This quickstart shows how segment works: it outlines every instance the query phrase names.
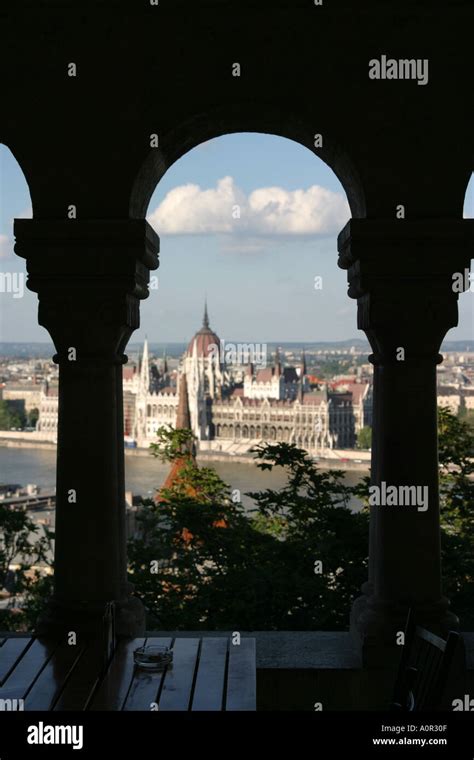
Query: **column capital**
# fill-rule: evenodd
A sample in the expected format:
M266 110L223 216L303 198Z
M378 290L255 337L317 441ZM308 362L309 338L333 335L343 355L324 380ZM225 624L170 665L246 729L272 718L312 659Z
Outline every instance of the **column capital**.
M17 219L14 224L16 254L26 259L28 276L27 287L39 295L39 323L49 330L57 350L56 361L66 359L71 346L77 350L77 362L67 362L72 367L99 361L107 363L120 363L124 361L123 350L133 330L139 327L139 301L149 296L148 284L150 272L158 267L159 237L145 220L33 220Z
M390 219L366 219L352 218L338 234L339 268L347 269L358 260L370 261L378 264L382 273L384 264L388 264L388 271L403 271L407 265L424 275L443 262L455 266L449 271L456 271L456 266L471 259L474 240L474 219L418 219L414 220Z
M439 348L446 332L458 323L458 291L467 290L468 284L458 287L460 278L454 279L454 274L464 275L469 270L474 240L474 219L425 219L421 220L373 219L351 219L338 236L339 267L348 270L349 296L358 300L358 328L365 331L374 350L376 360L392 360L397 348L402 347L407 351L406 360L424 358L437 362Z

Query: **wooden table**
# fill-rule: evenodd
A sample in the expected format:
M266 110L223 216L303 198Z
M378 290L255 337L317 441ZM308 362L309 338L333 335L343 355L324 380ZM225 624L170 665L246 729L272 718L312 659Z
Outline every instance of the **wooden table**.
M256 663L254 638L242 638L239 645L233 645L227 637L179 638L174 639L155 637L119 641L107 671L102 677L97 648L92 645L74 646L42 639L12 637L0 641L0 700L23 700L23 710L31 710L180 711L251 711L256 710ZM164 644L173 647L173 663L161 672L149 672L137 669L133 660L133 651L144 644ZM10 709L10 702L5 702L2 709Z

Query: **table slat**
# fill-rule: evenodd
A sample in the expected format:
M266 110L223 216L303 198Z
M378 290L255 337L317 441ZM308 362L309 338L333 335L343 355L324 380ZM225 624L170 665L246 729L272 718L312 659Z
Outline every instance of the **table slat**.
M254 638L242 638L239 645L229 645L229 661L227 685L226 705L225 709L228 711L252 711L256 710L256 651Z
M4 690L7 690L10 697L24 698L37 677L50 658L57 647L57 642L53 641L42 641L35 639L6 680L0 692L0 697L2 697Z
M0 649L0 687L4 683L10 671L25 652L27 648L31 645L32 639L30 638L19 638L15 637L6 639Z
M54 711L69 711L73 710L80 711L87 709L88 703L98 683L100 671L103 664L103 650L100 648L90 643L85 650L80 659L76 664L64 688L54 706Z
M200 639L194 638L179 638L174 641L173 652L173 662L166 672L159 702L159 712L176 710L185 711L189 709L192 687L197 660L198 650Z
M166 671L149 672L136 668L134 674L132 683L123 710L128 711L150 711L150 707L151 703L156 702L160 687ZM156 645L171 646L172 638L148 638L145 645Z
M192 704L192 711L222 711L224 693L226 665L228 645L228 639L224 637L214 638L204 638L202 642L197 675Z
M58 647L41 672L25 699L25 711L44 710L51 710L55 700L66 682L68 677L84 650L83 646L75 646L64 643Z
M143 646L145 641L144 637L127 641L119 641L118 645L111 663L99 688L95 696L92 701L91 710L121 710L128 693L134 673L134 666L133 653L136 648Z

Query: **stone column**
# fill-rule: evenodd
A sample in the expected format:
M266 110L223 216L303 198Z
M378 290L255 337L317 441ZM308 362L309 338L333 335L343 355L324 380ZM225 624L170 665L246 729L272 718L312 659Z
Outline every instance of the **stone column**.
M358 300L358 327L365 331L374 352L370 358L374 366L374 402L371 483L382 489L384 483L388 487L417 486L419 497L427 493L427 507L411 498L409 506L382 504L371 507L369 581L363 588L363 595L354 603L350 627L362 647L363 662L367 665L386 662L389 650L396 657L396 633L404 629L408 608L414 607L419 622L442 634L457 625L457 619L449 610L449 601L442 595L441 580L437 436L436 366L442 359L438 352L446 332L457 324L457 293L453 288L453 274L469 268L473 225L467 220L434 220L418 221L353 219L344 229L338 239L339 265L348 270L349 295Z
M55 588L51 604L39 624L39 632L45 634L67 630L96 631L106 603L112 600L116 603L118 636L133 636L145 628L142 604L131 593L133 589L127 582L126 562L123 416L122 365L128 360L123 352L133 330L139 326L139 300L148 296L149 271L158 267L159 238L145 220L71 221L15 220L16 253L27 260L28 288L39 295L39 323L49 331L57 352L53 360L59 364L59 404L56 501Z

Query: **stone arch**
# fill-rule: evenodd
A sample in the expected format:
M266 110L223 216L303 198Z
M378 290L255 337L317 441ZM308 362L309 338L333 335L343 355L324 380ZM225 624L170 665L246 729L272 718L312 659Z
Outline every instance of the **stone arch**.
M178 159L197 146L214 138L227 134L247 132L269 134L296 141L329 166L338 178L346 194L353 218L363 218L367 215L365 193L358 169L340 141L324 128L323 119L318 120L318 131L323 137L323 147L314 148L314 117L299 107L283 110L269 103L249 101L243 103L233 102L224 106L212 107L197 114L191 114L174 127L160 135L160 148L149 148L137 170L131 189L129 203L129 214L132 219L145 217L151 197L158 183L167 171Z

